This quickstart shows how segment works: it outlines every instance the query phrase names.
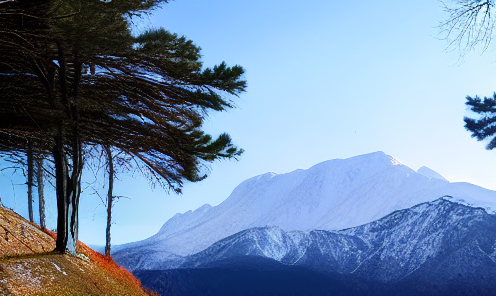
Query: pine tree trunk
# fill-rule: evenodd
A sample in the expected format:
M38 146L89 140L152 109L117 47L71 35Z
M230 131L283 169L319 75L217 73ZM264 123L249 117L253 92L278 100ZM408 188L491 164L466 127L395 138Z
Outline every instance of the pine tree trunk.
M34 167L33 154L32 145L32 141L28 140L27 158L28 174L27 187L28 185L28 204L29 218L30 222L34 222L33 213L33 200L32 191L33 183Z
M37 162L37 177L38 191L39 207L40 227L42 228L46 228L45 221L45 209L44 188L44 182L43 161L43 156L39 154L36 160Z
M72 163L73 167L71 179L72 186L71 203L73 206L70 218L70 230L74 244L74 249L75 251L75 246L78 239L78 231L79 221L78 216L79 202L81 191L81 180L83 164L82 151L82 143L76 131L73 143L73 159Z
M53 152L56 174L56 189L58 213L57 222L57 233L56 250L63 253L76 254L76 244L78 236L78 207L80 194L81 190L80 185L82 165L82 145L76 134L73 140L72 172L69 176L68 164L64 147L62 127L59 127L59 132L55 139L55 146Z
M72 254L76 254L76 244L78 237L78 209L81 186L80 186L83 162L82 157L82 144L78 130L78 112L77 107L74 103L79 85L79 79L81 75L81 63L77 63L75 67L74 79L70 93L67 84L68 73L63 48L60 42L56 40L57 50L58 52L60 93L61 103L66 106L66 110L72 126L72 171L70 175L64 146L65 140L62 124L59 127L58 134L55 138L54 157L56 172L57 201L58 211L57 233L56 250L63 253L67 252ZM68 99L68 95L72 96L72 102Z
M108 174L109 182L107 204L107 219L106 238L105 255L110 257L111 249L111 231L110 233L111 226L111 222L113 194L113 181L114 175L113 160L110 148L110 146L106 145L104 147L107 155L108 161L108 170L109 168Z
M66 250L68 231L67 224L68 220L67 214L68 210L67 197L68 190L67 189L67 162L63 142L62 127L59 126L58 134L55 138L55 143L53 153L56 177L56 186L57 208L58 213L57 218L57 231L56 250L65 254Z
M4 207L4 206L1 200L1 196L0 198L0 207ZM0 167L0 173L1 171L1 165Z

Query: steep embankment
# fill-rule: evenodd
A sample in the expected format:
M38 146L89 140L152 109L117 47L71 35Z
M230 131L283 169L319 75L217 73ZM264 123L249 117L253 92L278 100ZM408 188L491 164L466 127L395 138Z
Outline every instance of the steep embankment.
M43 231L37 226L27 221L19 215L7 209L0 207L0 295L132 295L148 295L141 287L141 282L125 269L117 265L112 259L95 252L78 241L78 256L64 255L54 252L55 244L55 233L48 231Z

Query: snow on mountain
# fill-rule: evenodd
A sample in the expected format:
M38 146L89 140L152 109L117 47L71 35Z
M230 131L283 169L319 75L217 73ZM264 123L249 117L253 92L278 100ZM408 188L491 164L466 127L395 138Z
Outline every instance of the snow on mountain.
M273 259L287 265L301 265L305 260L312 248L318 249L320 253L325 255L327 260L336 261L335 268L342 272L350 272L356 268L356 264L348 265L349 261L359 262L361 257L365 254L362 250L368 250L367 246L361 239L347 235L342 235L336 232L332 232L319 230L312 230L307 232L301 231L293 231L287 232L277 227L259 227L245 230L217 242L205 250L185 258L177 268L203 268L211 266L223 261L234 261L238 258L245 256L255 256ZM169 267L167 264L161 268Z
M431 169L424 166L422 166L417 170L417 174L418 173L432 179L432 178L447 181L443 176Z
M179 213L175 215L164 224L159 231L162 236L169 236L195 226L201 219L213 206L206 204L193 211L188 211L183 214L179 214Z
M257 227L275 226L285 231L306 231L314 229L329 230L337 230L362 225L381 218L395 211L437 199L442 196L449 195L452 201L483 207L490 212L496 211L496 192L466 183L453 183L419 174L381 151L345 159L338 159L322 162L306 170L298 170L284 174L268 173L248 179L237 186L229 197L218 206L212 207L205 205L196 210L176 215L164 224L160 231L152 237L139 242L119 246L113 256L117 262L128 252L164 252L184 256L204 250L215 242L246 229ZM158 257L154 256L153 266L161 263ZM125 266L133 270L133 263L128 260Z
M286 232L277 227L268 227L248 229L217 242L205 250L186 258L178 268L207 268L223 262L234 262L244 256L254 256L270 258L286 265L298 265L328 273L355 274L359 273L380 282L391 282L406 277L424 265L434 261L438 264L453 256L457 258L455 267L468 273L475 272L473 266L491 271L490 277L496 275L496 216L489 214L482 209L465 206L441 198L435 201L418 205L411 208L395 212L381 219L361 226L339 231L312 230L307 232L297 231Z
M142 283L150 286L163 295L350 295L496 295L496 215L487 213L484 209L471 207L452 202L443 197L432 202L423 203L410 208L394 212L378 220L358 227L337 231L314 230L308 231L285 231L277 227L262 227L247 229L217 242L205 250L177 261L173 266L168 265L158 266L152 270L135 270Z

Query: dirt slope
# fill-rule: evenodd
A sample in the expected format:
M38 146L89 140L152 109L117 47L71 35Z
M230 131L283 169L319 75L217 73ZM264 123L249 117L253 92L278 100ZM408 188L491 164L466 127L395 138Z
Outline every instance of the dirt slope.
M54 252L56 233L40 229L37 225L29 222L19 215L0 206L0 295L13 295L17 296L38 295L128 295L157 295L150 291L145 292L146 288L142 289L140 281L123 268L118 266L112 259L96 252L79 242L77 247L78 256L65 255Z

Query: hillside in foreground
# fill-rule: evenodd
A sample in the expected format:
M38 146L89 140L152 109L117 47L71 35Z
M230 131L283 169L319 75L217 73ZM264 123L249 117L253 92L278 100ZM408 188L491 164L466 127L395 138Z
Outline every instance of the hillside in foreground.
M24 296L31 295L148 295L159 295L142 288L141 282L125 269L117 265L113 260L94 251L78 241L78 256L64 255L53 251L55 247L55 240L56 234L47 230L43 231L36 225L29 222L19 215L5 208L0 207L0 295Z

